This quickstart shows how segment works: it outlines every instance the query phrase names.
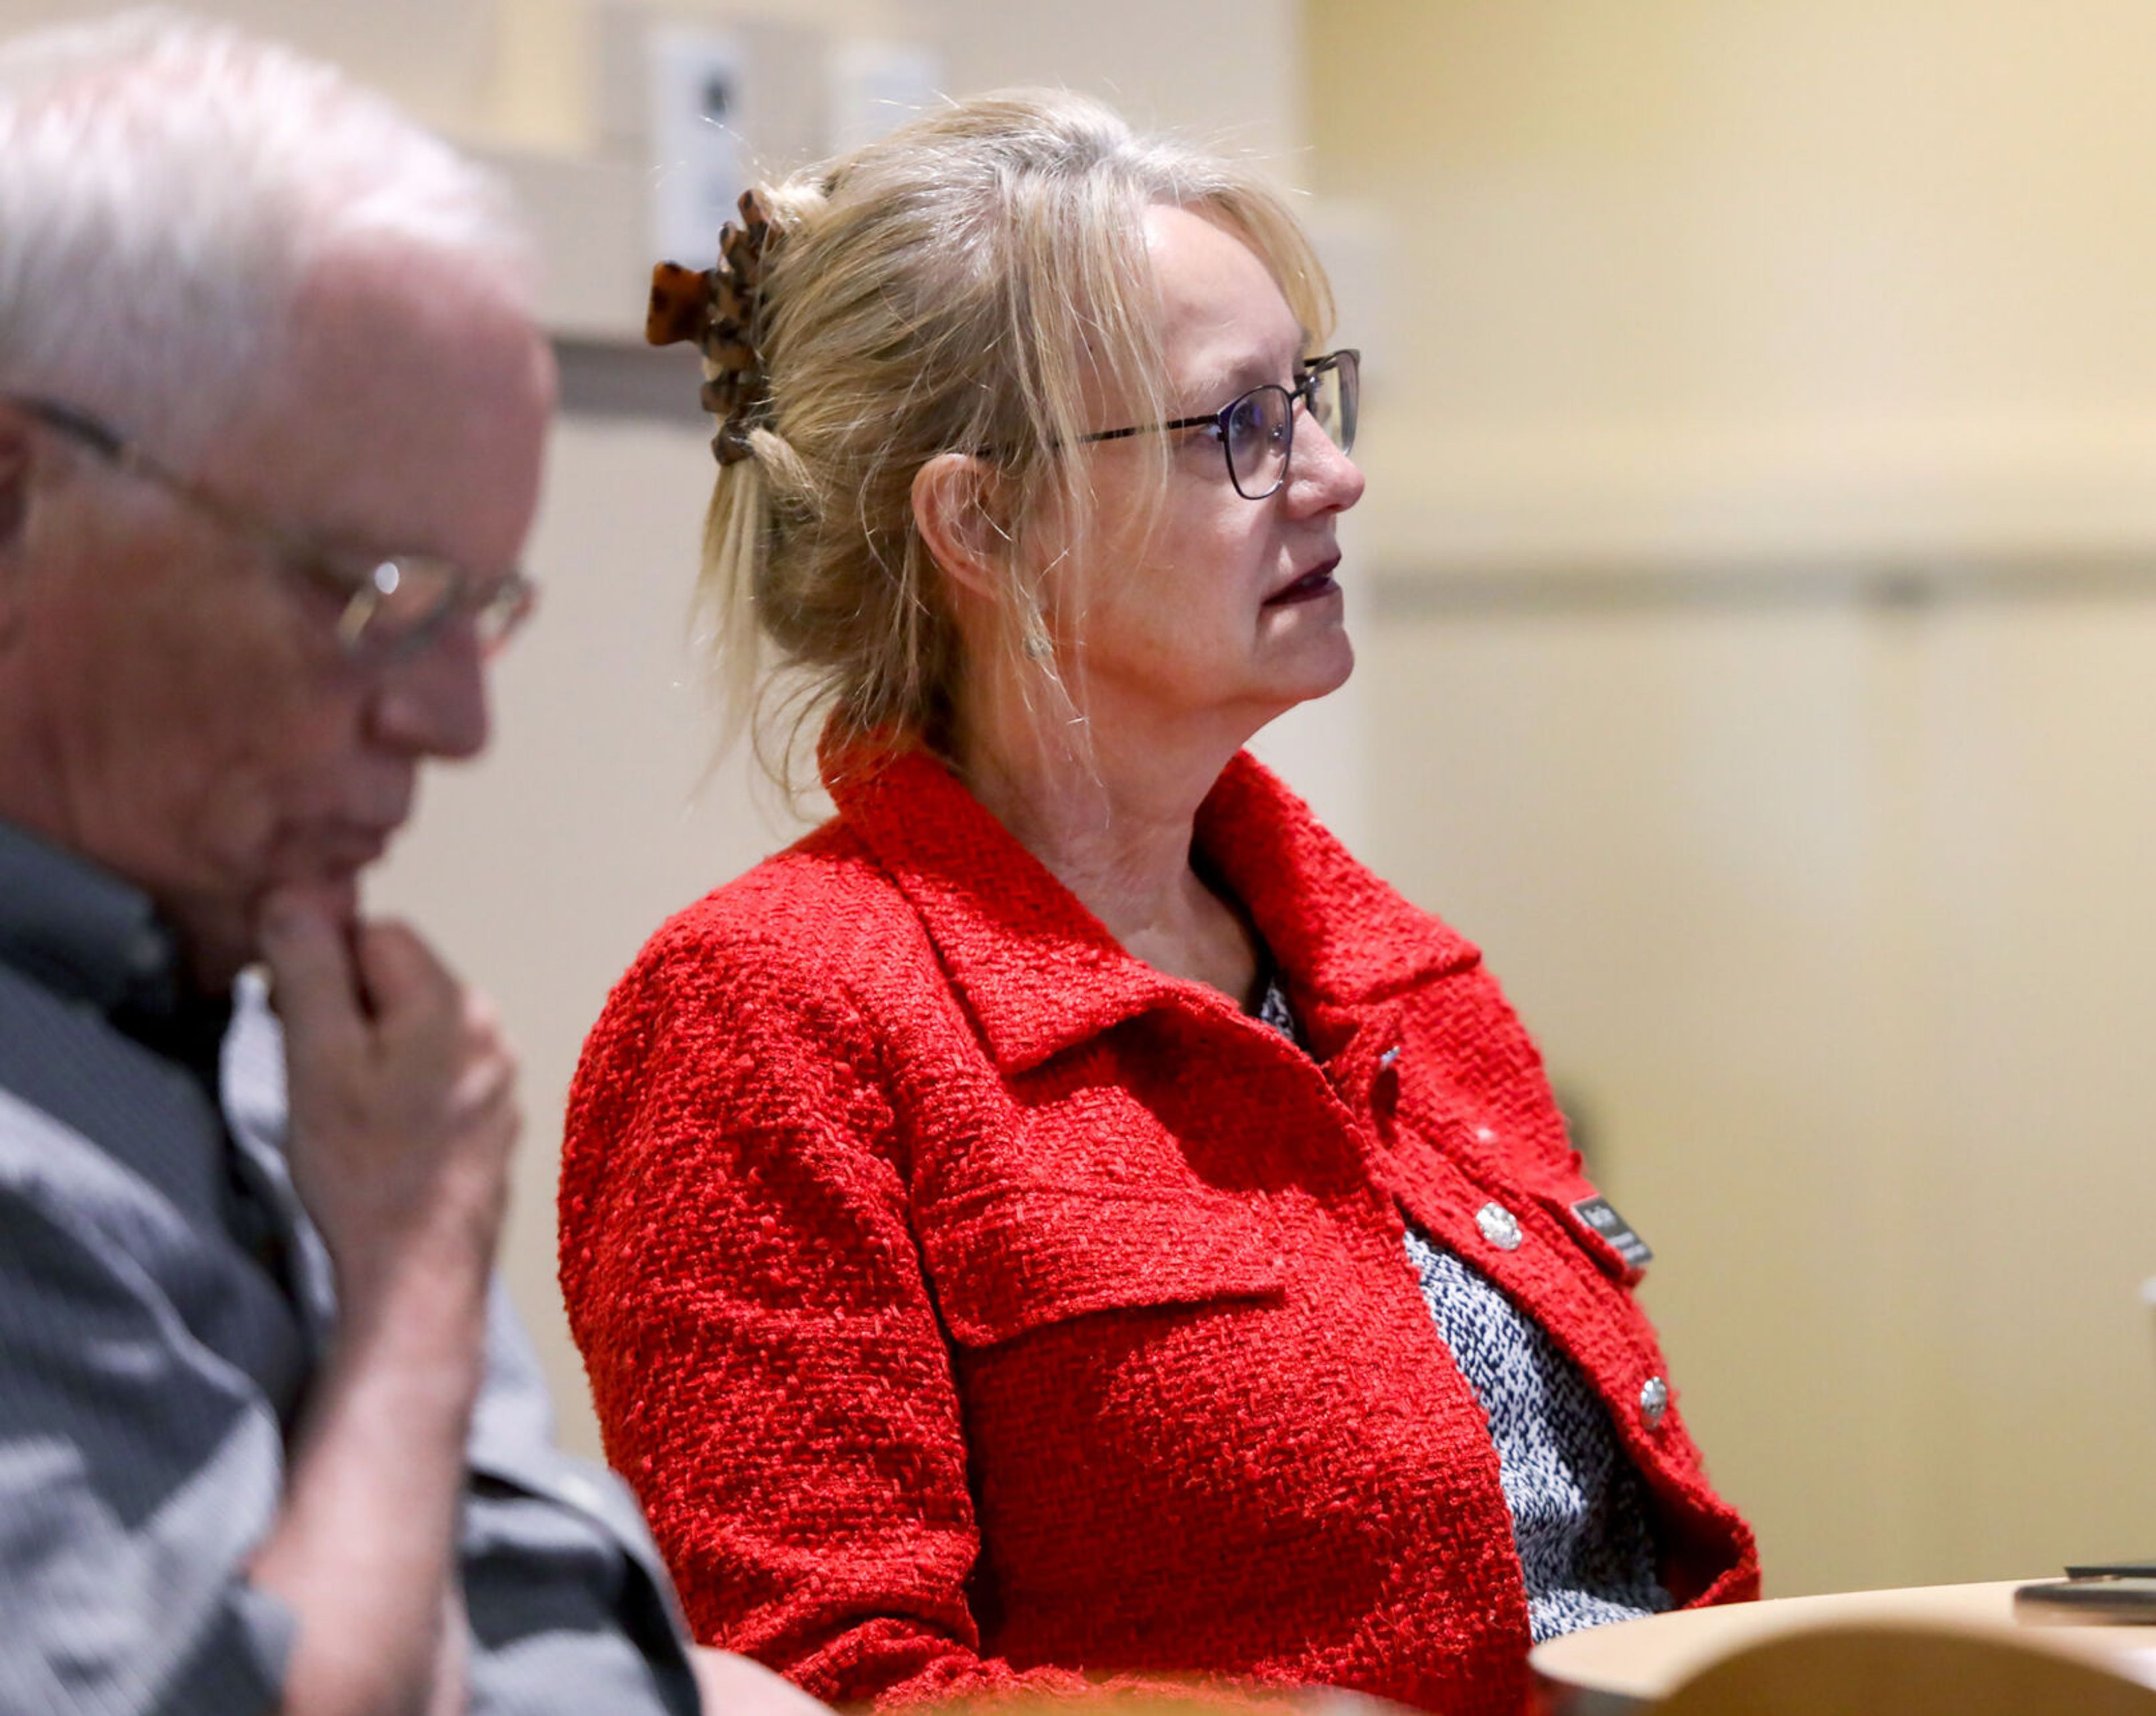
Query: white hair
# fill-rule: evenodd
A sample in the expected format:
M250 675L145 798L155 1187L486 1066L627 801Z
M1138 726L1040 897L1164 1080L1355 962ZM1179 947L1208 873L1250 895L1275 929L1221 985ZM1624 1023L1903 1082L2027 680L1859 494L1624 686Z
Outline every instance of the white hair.
M54 397L147 438L165 458L189 461L244 405L249 382L275 360L300 289L325 259L377 245L444 256L500 280L506 296L530 307L531 250L498 182L382 98L328 66L228 28L158 8L36 33L0 44L0 391Z

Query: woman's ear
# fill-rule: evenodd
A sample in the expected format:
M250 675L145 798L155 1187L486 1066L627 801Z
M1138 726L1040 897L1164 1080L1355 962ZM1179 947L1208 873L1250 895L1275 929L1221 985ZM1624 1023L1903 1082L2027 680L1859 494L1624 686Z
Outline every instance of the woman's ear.
M1000 475L990 461L973 455L947 452L927 460L916 472L911 485L911 507L917 530L937 566L968 593L993 602L1003 591L1010 535L1000 515Z

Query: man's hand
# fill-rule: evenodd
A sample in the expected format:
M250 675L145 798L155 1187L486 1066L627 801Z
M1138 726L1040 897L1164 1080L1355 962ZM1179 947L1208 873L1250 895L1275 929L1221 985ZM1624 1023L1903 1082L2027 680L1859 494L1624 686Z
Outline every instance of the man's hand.
M506 1203L509 1154L517 1130L513 1062L487 1001L464 987L412 930L399 924L360 925L350 935L299 894L273 897L264 911L261 940L285 1035L291 1109L290 1154L295 1187L331 1252L346 1314L364 1316L403 1268L471 1269L483 1279L495 1250Z
M485 1002L464 988L414 934L401 925L362 925L347 934L331 914L297 892L271 899L259 934L285 1032L291 1119L288 1148L295 1189L330 1248L340 1299L336 1341L310 1394L279 1521L251 1566L254 1583L285 1600L300 1623L286 1683L284 1716L366 1716L460 1708L465 1656L452 1555L470 1414L482 1375L487 1286L506 1201L509 1153L516 1132L513 1062Z
M831 1716L830 1708L751 1658L701 1646L690 1647L691 1662L706 1716Z

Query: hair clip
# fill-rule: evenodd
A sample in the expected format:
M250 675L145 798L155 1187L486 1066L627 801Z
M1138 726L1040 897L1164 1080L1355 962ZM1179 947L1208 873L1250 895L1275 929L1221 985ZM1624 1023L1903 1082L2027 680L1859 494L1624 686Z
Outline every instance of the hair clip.
M648 344L659 347L689 341L701 343L709 325L713 273L693 270L670 262L660 262L653 269L644 336Z
M723 419L712 445L722 466L750 456L749 433L768 417L768 382L757 341L763 310L762 272L766 248L773 231L762 194L752 187L739 198L740 223L727 222L721 230L718 263L710 270L696 271L670 262L654 267L644 333L654 346L693 341L703 352L706 376L701 395L704 410Z

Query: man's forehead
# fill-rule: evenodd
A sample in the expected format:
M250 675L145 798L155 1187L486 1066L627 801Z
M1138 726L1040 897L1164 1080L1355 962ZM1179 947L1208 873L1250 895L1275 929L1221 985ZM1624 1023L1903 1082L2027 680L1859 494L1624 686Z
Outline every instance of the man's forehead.
M423 549L487 567L514 560L531 508L541 440L552 401L552 366L543 341L515 295L441 257L386 250L329 259L311 269L295 297L285 336L259 392L217 455L211 480L250 488L259 503L295 525L382 548Z
M347 398L372 405L403 395L424 397L433 409L456 410L458 399L490 389L539 389L541 407L551 407L551 376L542 358L543 341L526 306L501 282L459 259L388 247L326 258L308 268L294 295L280 370L290 397L280 402L312 411Z

